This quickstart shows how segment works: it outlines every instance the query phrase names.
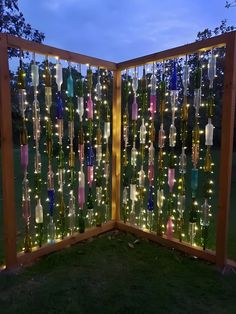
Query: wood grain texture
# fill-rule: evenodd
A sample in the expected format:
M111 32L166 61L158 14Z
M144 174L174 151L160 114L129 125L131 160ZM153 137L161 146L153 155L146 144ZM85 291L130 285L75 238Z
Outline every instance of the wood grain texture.
M187 54L192 54L201 51L209 50L213 48L224 46L226 42L227 42L231 35L229 35L236 32L231 32L204 40L195 42L181 46L166 50L148 55L129 60L117 63L117 69L123 70L137 66L139 66L156 61L161 61L166 60L171 58L175 58L183 56Z
M47 45L41 44L10 35L7 35L8 48L9 47L24 50L31 52L36 52L34 53L55 57L57 57L61 59L73 62L84 64L90 64L88 65L104 68L111 70L115 70L116 68L116 64L112 62L97 58L92 57L85 55L53 47Z
M16 254L16 217L15 202L14 179L14 164L13 151L12 128L12 114L11 105L10 82L8 59L7 41L6 36L2 35L0 38L0 119L1 149L2 183L3 205L3 219L4 237L5 259L7 269L13 268L17 265Z
M120 174L121 152L121 71L114 71L113 84L113 90L112 123L112 220L120 220Z
M232 170L233 146L235 112L236 90L236 32L228 33L228 38L226 46L226 50L224 74L224 90L222 114L221 131L221 146L220 163L219 186L219 200L217 220L216 254L216 262L219 267L223 267L226 263L227 253L228 223L228 219L230 207L231 180Z
M17 254L17 259L18 265L23 265L32 263L32 262L41 257L60 250L80 242L88 239L92 237L95 237L100 234L110 231L114 229L115 223L111 221L105 224L104 224L100 227L96 227L88 229L85 233L80 233L82 234L77 233L72 236L66 238L53 244L48 244L44 245L40 248L36 248L30 253L21 253Z

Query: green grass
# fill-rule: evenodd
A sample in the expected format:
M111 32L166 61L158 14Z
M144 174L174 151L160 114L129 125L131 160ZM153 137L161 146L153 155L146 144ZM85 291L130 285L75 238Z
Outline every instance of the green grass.
M85 314L94 313L98 314L127 313L144 314L153 313L224 313L231 314L236 313L236 303L235 299L236 283L235 274L229 272L224 275L217 271L215 267L202 261L196 260L148 241L144 240L134 244L134 249L131 244L137 239L133 236L118 232L113 232L88 241L43 258L37 263L31 267L20 270L16 273L0 273L0 314L11 313L74 313Z

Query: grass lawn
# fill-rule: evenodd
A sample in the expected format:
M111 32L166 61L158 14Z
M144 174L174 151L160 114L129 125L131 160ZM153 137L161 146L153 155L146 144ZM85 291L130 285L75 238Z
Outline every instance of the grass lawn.
M236 275L230 272L223 275L217 271L215 267L205 262L193 259L175 251L170 250L142 239L137 243L136 238L132 235L116 232L112 232L43 258L37 263L30 267L20 270L15 273L0 273L0 313L58 313L95 313L99 314L126 313L192 313L224 313L231 314L236 313L236 301L235 297L236 285Z

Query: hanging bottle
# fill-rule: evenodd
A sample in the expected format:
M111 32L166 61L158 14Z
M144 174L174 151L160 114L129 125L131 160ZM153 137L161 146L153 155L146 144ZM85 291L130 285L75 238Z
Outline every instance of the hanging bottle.
M164 147L165 139L165 132L163 127L163 123L161 123L161 124L158 136L158 146L159 148L163 148Z
M189 232L190 242L193 246L196 235L197 229L197 224L198 214L197 216L198 207L197 203L194 197L192 200L192 204L189 217Z
M109 117L107 114L106 121L104 123L104 138L106 143L108 143L110 135L110 122Z
M154 115L156 112L156 95L157 81L155 73L155 69L154 64L153 62L153 70L152 75L150 81L151 86L150 95L150 111L152 119L153 119Z
M94 222L94 208L93 199L92 190L90 186L89 189L87 199L87 211L88 223L90 227L93 226Z
M82 167L81 170L80 169L78 178L79 184L78 197L78 201L79 207L81 209L83 209L83 208L85 201L85 177Z
M172 150L169 155L169 159L168 176L168 180L169 190L171 194L173 191L173 189L175 181L175 173L174 158L174 154Z
M212 125L211 118L209 118L208 121L208 123L205 128L205 145L210 146L214 145L213 144L213 136L214 126Z
M200 60L197 61L197 66L194 73L194 98L195 116L198 117L199 115L199 111L201 104L201 87L202 75L202 71L200 63Z
M51 74L49 66L48 58L46 58L45 63L44 77L45 87L45 102L47 113L50 114L51 107L52 103L52 95L51 78Z
M188 92L189 78L189 67L187 59L187 55L186 58L183 68L183 80L182 78L183 84L183 92L184 96L187 96Z
M179 171L181 174L185 174L186 173L187 159L185 152L185 149L186 148L182 147L182 151L180 156L179 157Z
M25 117L25 112L27 107L26 96L26 92L25 79L26 75L24 70L23 67L23 62L21 58L18 70L18 81L17 79L18 95L19 105L22 118L24 119Z
M213 82L216 75L216 57L212 50L209 58L208 65L208 74L209 84L209 88L212 89L213 87Z
M75 229L75 198L73 194L73 191L70 192L69 205L69 212L68 216L69 220L69 227L71 234L73 234Z
M131 150L131 165L135 168L137 164L137 151L135 146L135 142L134 141L133 146Z
M89 143L88 147L87 160L87 168L88 174L87 172L88 178L88 183L90 187L91 188L93 181L94 176L93 172L94 162L94 154L92 145Z
M208 235L208 231L210 222L209 215L210 217L210 207L207 199L205 199L203 205L201 206L201 210L200 223L202 231L202 236L203 248L205 251L206 247Z
M78 114L80 118L80 121L82 124L84 112L84 98L83 87L83 83L81 71L81 65L79 65L79 77L77 81L77 102Z
M140 129L140 144L145 144L146 142L146 127L144 122L144 118L142 118L142 123Z
M49 207L49 211L50 221L48 227L48 241L49 243L53 243L55 241L56 231L55 225L53 219L54 210L54 206L55 198L54 200L55 195L54 184L54 174L51 168L51 166L49 166L48 175L47 174L48 188Z

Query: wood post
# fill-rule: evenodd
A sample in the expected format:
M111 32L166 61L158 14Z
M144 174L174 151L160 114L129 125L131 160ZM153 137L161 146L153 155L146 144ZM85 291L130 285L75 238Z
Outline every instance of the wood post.
M219 267L223 267L226 265L227 253L228 220L230 205L231 179L233 146L234 123L236 92L236 33L234 32L228 34L226 45L225 67L224 72L224 92L223 101L222 118L221 141L220 167L219 184L219 204L217 222L216 254L216 262Z
M3 203L4 242L5 248L6 267L9 269L14 267L17 265L16 250L16 214L15 205L14 182L14 165L13 152L12 129L12 113L11 106L10 83L8 59L8 51L6 35L1 35L0 38L0 119L2 166L2 181Z
M121 71L118 70L113 72L113 95L112 118L112 220L116 220L120 219L120 173L121 151Z

